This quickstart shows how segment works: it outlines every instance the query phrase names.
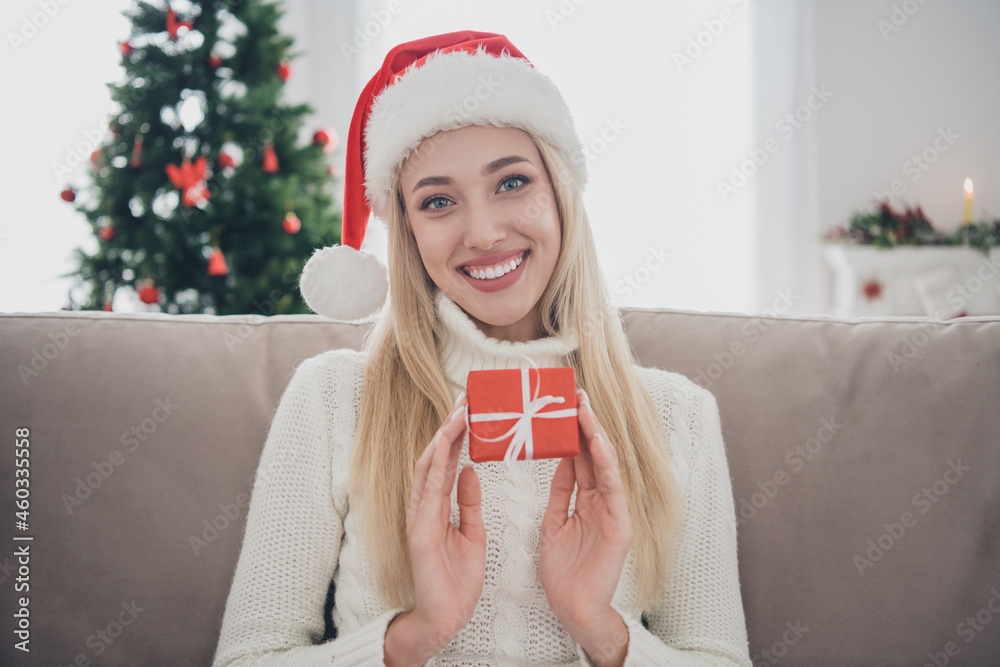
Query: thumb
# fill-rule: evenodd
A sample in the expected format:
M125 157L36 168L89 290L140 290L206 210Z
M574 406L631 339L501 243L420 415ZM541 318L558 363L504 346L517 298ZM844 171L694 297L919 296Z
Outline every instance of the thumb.
M459 529L461 533L474 542L485 541L485 531L482 518L481 507L481 490L478 477L472 466L466 466L461 472L458 479L457 498L460 514L460 524Z

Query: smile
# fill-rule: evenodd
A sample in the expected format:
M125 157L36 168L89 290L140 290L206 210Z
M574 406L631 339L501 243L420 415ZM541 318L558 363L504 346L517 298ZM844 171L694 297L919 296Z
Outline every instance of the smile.
M458 272L471 287L480 292L492 293L507 289L519 281L521 276L525 271L526 260L530 254L530 250L525 250L518 255L503 262L499 262L495 265L484 267L476 267L468 266L459 268Z
M490 267L484 268L462 267L462 271L468 275L478 280L490 280L497 279L516 269L522 263L528 251L524 251L521 255L503 263Z

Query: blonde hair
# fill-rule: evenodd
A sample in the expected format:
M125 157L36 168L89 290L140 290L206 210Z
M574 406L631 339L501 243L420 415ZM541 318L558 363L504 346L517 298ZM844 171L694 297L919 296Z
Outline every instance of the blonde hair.
M416 460L450 412L455 401L435 346L442 333L433 302L436 287L424 267L399 194L398 175L388 223L391 303L366 340L367 359L364 374L362 399L351 463L351 508L363 508L362 531L380 596L387 606L405 608L414 605L413 581L406 534L406 515ZM633 553L638 601L643 610L652 609L663 593L668 572L674 561L674 538L680 519L680 493L671 469L668 436L650 396L637 375L624 329L606 291L580 189L560 154L549 143L532 135L550 176L562 230L562 242L554 272L541 297L538 327L543 336L556 335L565 323L576 329L580 347L569 356L580 386L588 392L593 410L616 450L633 528Z

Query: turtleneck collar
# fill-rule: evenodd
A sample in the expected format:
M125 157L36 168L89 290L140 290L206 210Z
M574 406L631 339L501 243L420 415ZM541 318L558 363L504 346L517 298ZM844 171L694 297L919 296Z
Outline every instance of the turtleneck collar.
M574 331L565 331L555 336L522 342L512 342L490 337L482 332L460 306L438 289L434 299L439 319L442 325L442 336L438 343L438 352L447 376L458 387L464 389L468 371L474 370L516 369L531 366L521 355L525 355L534 360L538 368L569 366L567 356L578 348L578 339Z

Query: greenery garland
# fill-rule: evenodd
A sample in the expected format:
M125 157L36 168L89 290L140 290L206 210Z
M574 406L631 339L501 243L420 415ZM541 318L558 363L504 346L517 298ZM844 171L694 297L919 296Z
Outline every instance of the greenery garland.
M848 226L838 225L831 228L823 235L823 241L859 245L873 245L880 248L891 248L899 246L960 246L967 245L978 249L988 255L991 249L1000 245L1000 220L975 222L963 226L949 234L936 230L919 205L915 208L906 207L901 214L894 211L888 202L882 200L874 210L854 213Z

